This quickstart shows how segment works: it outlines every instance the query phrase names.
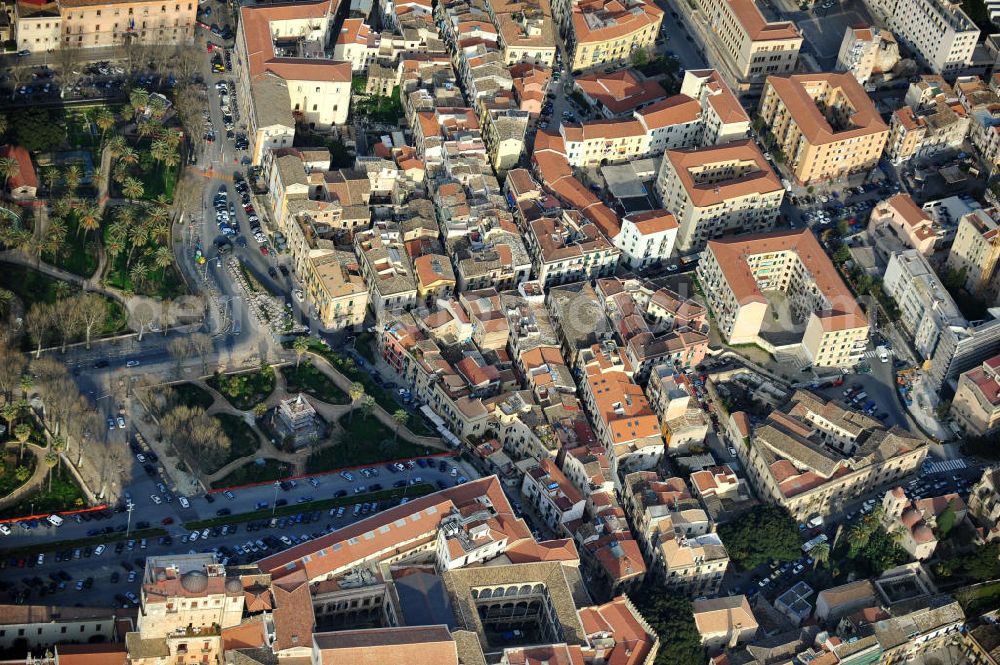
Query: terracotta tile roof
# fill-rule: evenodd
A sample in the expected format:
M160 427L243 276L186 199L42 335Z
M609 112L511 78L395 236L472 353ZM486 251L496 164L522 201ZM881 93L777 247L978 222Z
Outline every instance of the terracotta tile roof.
M740 595L709 599L695 600L692 607L696 626L702 637L744 630L757 627L758 623L746 596Z
M319 59L276 57L274 50L273 39L270 25L271 21L298 21L312 18L325 19L333 14L332 0L279 5L263 5L241 6L240 11L241 31L245 38L245 49L250 80L256 80L270 72L286 80L301 80L351 82L352 74L350 63Z
M614 644L609 655L606 651L603 659L607 665L639 665L645 662L650 653L657 648L659 641L657 636L647 631L645 621L631 603L626 596L619 596L604 605L581 608L578 613L586 635L592 639L608 634L613 636Z
M792 21L768 22L761 13L754 0L728 0L729 6L751 39L757 41L792 39L802 39L802 35Z
M559 561L572 562L580 560L577 549L572 539L565 539L537 542L532 538L520 540L509 547L505 553L509 560L513 563L526 563L542 561Z
M841 330L868 326L867 319L853 295L840 278L832 263L810 230L805 229L762 234L754 234L708 241L707 250L712 252L722 269L724 277L739 303L754 300L766 301L751 272L745 257L752 254L793 251L812 277L816 286L830 304L830 309L815 312L826 330Z
M767 76L767 83L781 99L798 128L812 145L837 142L852 138L888 131L888 127L881 118L869 96L850 72L838 73L816 73L785 76ZM830 92L836 91L842 103L848 104L853 111L850 115L851 127L840 131L834 130L805 87L825 86Z
M577 45L617 39L646 29L652 25L660 25L664 11L654 4L648 2L634 3L628 7L620 0L583 0L572 4L572 23ZM587 14L594 16L589 21Z
M419 285L429 287L438 284L455 282L455 275L450 261L447 257L437 254L424 254L414 259L414 265Z
M634 213L626 216L624 219L634 224L639 232L644 235L648 235L662 232L678 228L678 224L674 215L661 209L638 213Z
M641 387L633 382L623 371L595 371L592 365L588 365L586 378L596 405L596 416L603 421L615 445L649 437L659 436L660 430L658 419L651 409Z
M275 640L273 647L276 652L287 649L309 646L312 633L315 627L315 618L308 581L304 572L299 570L272 582L272 593L274 597L275 607L272 616L274 624Z
M125 643L103 643L101 644L58 644L54 646L57 665L125 665L128 655Z
M645 129L649 130L694 122L700 118L702 113L701 103L686 95L680 94L655 103L636 111L636 115Z
M17 161L19 170L17 174L9 178L7 183L11 190L26 186L38 189L38 180L30 155L26 149L21 146L5 145L0 148L0 156L5 157L12 158Z
M680 180L693 204L698 207L707 207L721 204L728 200L755 194L771 194L783 190L782 184L753 141L743 140L722 145L699 148L666 151L665 156ZM699 169L729 161L753 164L753 169L741 176L719 181L697 182L696 175Z
M645 136L646 130L639 121L631 118L609 120L597 120L576 125L563 122L560 127L566 141L573 142L595 141L616 139L637 138Z
M384 665L388 663L405 663L409 665L459 665L456 643L446 625L434 625L340 631L314 634L313 640L319 659L316 665L330 665L348 663L355 665Z
M222 629L221 635L224 649L227 650L241 648L255 648L265 646L267 642L266 631L264 625L263 615L257 615L238 625Z
M642 105L666 97L666 91L657 82L647 79L641 79L631 69L624 69L610 74L605 74L597 72L576 77L573 83L590 98L601 104L615 115L621 115L634 110Z

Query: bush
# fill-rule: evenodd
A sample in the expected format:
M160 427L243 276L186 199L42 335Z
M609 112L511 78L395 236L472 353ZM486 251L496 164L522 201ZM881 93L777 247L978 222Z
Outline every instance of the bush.
M801 540L796 523L787 510L779 506L768 504L743 515L740 520L722 525L719 529L719 536L725 545L732 560L742 569L751 570L772 560L782 562L795 560L801 556Z
M209 385L218 391L236 408L240 410L249 410L269 396L274 389L275 383L274 369L269 366L265 366L258 370L230 375L224 375L218 372L208 381Z

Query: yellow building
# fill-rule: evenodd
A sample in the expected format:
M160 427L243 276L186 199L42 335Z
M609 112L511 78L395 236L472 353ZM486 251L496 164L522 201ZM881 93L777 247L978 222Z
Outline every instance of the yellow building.
M721 333L730 344L755 343L767 347L762 331L775 325L767 315L772 306L766 295L783 291L786 307L774 307L773 312L785 339L790 331L801 333L801 348L816 367L847 367L856 363L866 346L869 327L865 316L853 295L840 279L835 269L810 229L728 237L709 241L698 268L698 276Z
M905 106L896 110L890 118L890 132L887 144L887 156L895 162L900 163L914 156L922 147L927 131L927 124L925 118L916 115L911 107Z
M136 0L117 2L110 0L61 0L60 7L63 30L62 46L70 48L86 48L116 46L132 40L147 44L187 44L193 41L197 7L197 0Z
M955 237L947 258L946 267L956 273L964 274L966 290L974 294L984 294L994 287L993 282L1000 257L1000 228L997 221L1000 211L992 208L977 210L962 217L959 222Z
M629 62L632 53L641 49L651 53L663 19L663 11L653 3L642 0L558 0L553 5L553 10L567 38L567 42L571 55L567 63L574 72Z
M454 292L456 282L455 275L449 257L437 254L426 254L416 257L413 261L417 284L417 300L430 306L438 299L448 299Z
M723 63L722 72L734 87L745 88L748 84L761 81L765 76L786 74L794 71L803 39L802 35L794 23L789 21L767 22L753 0L699 0L700 7L716 37L708 46L722 56Z
M889 128L883 121L865 91L851 73L813 73L782 77L774 76L767 77L760 107L760 117L769 129L798 181L804 184L837 179L853 173L869 170L877 165L889 135Z
M360 268L352 253L334 250L313 253L309 258L303 281L309 302L316 308L321 325L329 329L340 329L363 324L367 303L367 289L360 273Z

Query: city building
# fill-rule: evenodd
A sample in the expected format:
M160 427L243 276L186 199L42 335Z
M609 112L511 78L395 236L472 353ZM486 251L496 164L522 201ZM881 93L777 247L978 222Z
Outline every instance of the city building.
M17 171L9 176L4 186L11 199L18 202L30 201L35 199L39 184L35 169L29 152L23 146L3 145L0 149L0 157L14 160L17 164Z
M575 210L562 210L561 215L543 216L528 223L525 235L527 249L532 258L536 278L543 287L570 282L595 279L613 274L618 265L621 252L600 233L597 227Z
M821 590L817 595L815 612L817 619L829 625L836 623L842 617L867 607L872 607L878 604L875 586L868 578Z
M668 450L675 452L687 452L692 446L702 446L709 431L709 418L700 407L693 388L687 375L682 373L671 363L663 363L652 368L647 386L647 396L660 421L664 440Z
M898 44L891 32L877 27L855 27L847 26L837 58L837 71L844 71L852 74L862 86L866 86L873 77L878 78L889 72L898 64L900 57Z
M887 27L903 45L916 54L920 62L936 74L941 74L951 78L960 73L970 64L980 33L975 24L962 9L961 4L947 0L866 0L864 4L878 23Z
M708 241L731 233L768 231L774 227L785 192L780 180L752 141L742 140L722 145L684 150L666 150L654 188L663 208L672 213L678 222L677 251L684 255L702 250Z
M926 440L896 427L886 429L880 421L803 390L797 390L786 407L771 412L762 424L753 429L750 446L737 448L750 479L758 494L784 506L798 522L837 512L859 498L899 485L902 480L919 469L927 453Z
M628 62L635 51L642 49L651 53L661 26L664 11L655 4L644 0L614 0L607 2L596 0L556 0L552 6L553 13L560 26L560 31L565 39L568 53L567 67L575 72L589 70Z
M562 535L567 524L580 520L584 516L585 501L578 489L571 483L551 459L543 459L539 462L529 461L524 470L521 494L530 505L534 507L536 514L558 535Z
M714 34L717 38L704 46L721 56L722 73L733 87L742 91L753 85L759 85L767 76L788 74L795 70L803 37L796 25L790 21L767 21L753 0L700 0L697 5L707 22L710 34Z
M982 476L972 489L969 495L968 511L979 531L983 542L993 542L1000 538L1000 467L993 467L984 470Z
M280 401L274 413L273 425L278 433L288 442L294 450L318 442L323 433L323 423L318 418L315 410L300 392L296 397Z
M15 34L18 50L48 51L59 48L62 41L61 19L59 3L55 1L47 2L33 2L29 0L21 0L14 3Z
M991 295L991 291L995 292L996 286L992 283L997 271L997 263L1000 258L1000 231L997 220L1000 210L990 208L977 210L963 216L959 221L956 233L945 263L945 268L965 277L964 286L969 293L981 297Z
M156 0L96 1L90 0L60 0L59 4L63 35L61 48L92 48L120 46L133 41L149 45L176 45L189 44L193 41L198 3L194 0L166 2Z
M887 231L905 247L912 249L925 256L931 255L940 246L942 238L941 225L935 222L930 215L915 203L909 194L901 193L877 203L871 212L867 229L873 239L883 234Z
M995 356L984 361L979 365L960 374L956 391L951 403L949 415L969 436L986 436L1000 429L1000 356Z
M334 9L328 1L320 1L278 6L241 6L236 38L234 62L234 77L237 83L237 97L245 106L251 157L254 164L260 164L266 150L292 146L296 124L301 123L324 130L346 122L350 103L352 70L351 64L330 59L326 50L330 40L329 31Z
M390 232L383 234L379 228L359 232L354 238L355 253L360 261L361 272L369 291L369 303L379 321L389 312L409 309L417 304L417 286L407 252L398 235Z
M883 513L882 523L887 532L895 534L894 540L916 560L925 560L931 557L938 544L938 538L935 532L938 528L938 519L947 509L952 511L954 520L950 528L961 524L966 515L966 504L957 493L911 500L907 497L903 488L898 486L886 492L882 500Z
M21 642L29 649L43 651L61 643L99 641L113 642L124 638L124 634L118 631L130 629L136 617L135 610L114 609L106 607L80 607L49 605L17 604L5 604L0 607L0 649L16 649Z
M823 182L870 170L877 165L887 141L889 128L882 120L872 101L853 75L846 73L817 73L768 77L762 95L759 116L776 142L794 176L802 184Z
M729 86L716 69L685 71L680 93L698 101L701 105L704 131L701 141L703 145L719 145L746 138L750 132L750 118Z
M824 251L809 229L804 229L721 239L709 241L698 267L698 277L721 334L731 344L756 343L768 348L783 348L804 353L807 362L824 367L847 367L857 363L867 344L869 326L866 318L853 295L844 284ZM787 294L787 308L768 299L765 293L777 290ZM777 328L772 324L769 312L777 315Z
M573 83L575 88L591 106L595 107L607 119L631 117L634 111L667 98L667 94L660 84L652 80L647 79L633 69L622 69L611 73L595 72L575 77Z
M696 628L701 636L702 645L712 654L726 648L733 649L739 644L744 644L753 640L756 636L759 626L746 595L743 594L711 599L698 599L693 602L693 611Z
M621 218L621 230L613 239L614 245L621 251L620 264L635 271L662 265L672 256L678 230L678 224L674 215L663 210L652 210L644 212L629 214Z
M295 271L300 277L307 299L316 309L318 323L328 330L337 330L363 324L368 302L368 291L360 271L360 264L353 252L323 249L311 252L304 271Z

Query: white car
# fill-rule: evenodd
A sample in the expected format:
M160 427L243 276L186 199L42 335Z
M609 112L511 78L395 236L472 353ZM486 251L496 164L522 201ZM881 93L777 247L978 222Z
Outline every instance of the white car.
M0 524L0 532L4 535L10 535L11 533L11 529L5 524Z
M162 500L160 496L153 494L154 495L150 495L150 497L154 504L158 505L162 503Z
M146 461L146 457L141 453L137 453L136 456L137 461L141 463L145 463Z
M101 556L104 552L106 549L106 545L102 544L96 547L93 553L94 556Z
M295 299L299 301L299 302L303 302L304 300L304 292L300 289L295 289L293 293Z
M200 536L200 533L196 531L193 531L189 536L189 542L197 541Z
M189 508L190 504L189 500L185 497L182 496L177 499L183 508Z

